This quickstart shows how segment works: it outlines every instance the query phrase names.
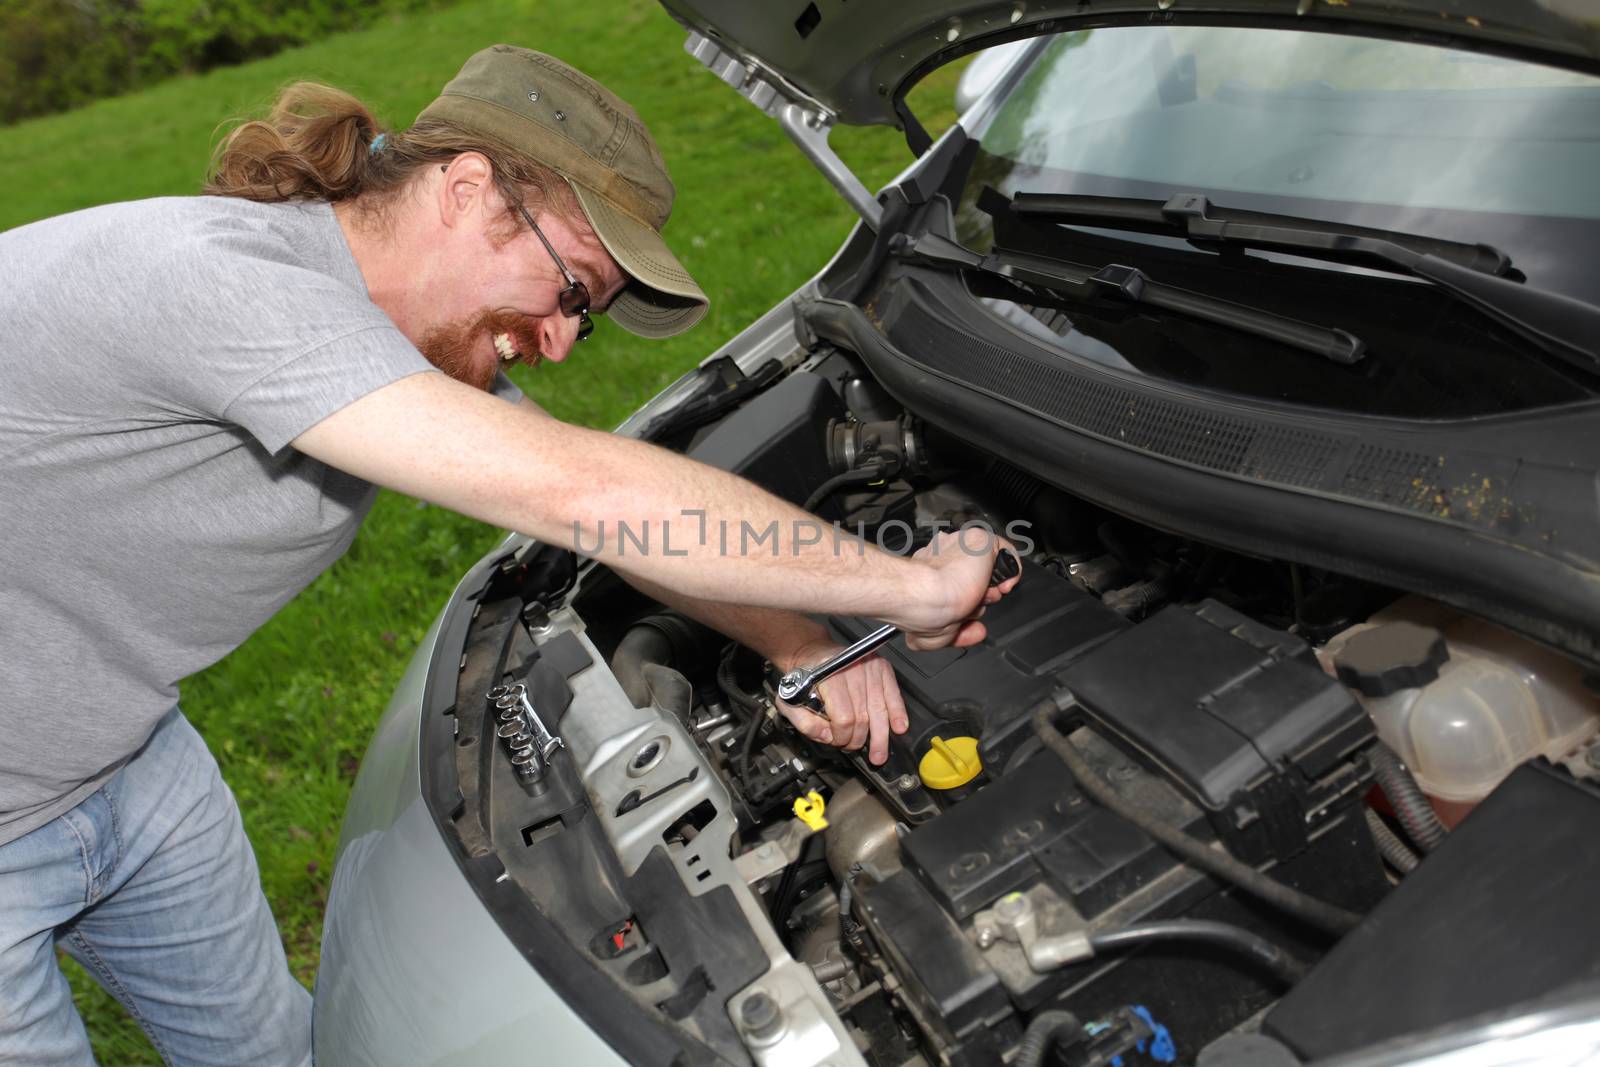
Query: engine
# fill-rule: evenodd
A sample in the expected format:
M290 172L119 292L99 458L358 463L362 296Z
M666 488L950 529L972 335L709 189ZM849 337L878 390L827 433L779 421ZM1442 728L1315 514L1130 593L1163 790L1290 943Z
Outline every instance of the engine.
M1185 1057L1276 999L1282 980L1201 944L1147 952L1131 959L1038 966L1036 946L1068 932L1126 927L1176 917L1234 924L1310 956L1318 936L1293 919L1276 915L1170 853L1140 827L1152 820L1206 841L1220 841L1289 884L1315 886L1319 898L1359 913L1375 903L1389 887L1363 818L1362 799L1372 776L1360 753L1373 736L1372 723L1348 692L1319 668L1307 645L1212 601L1165 608L1134 624L1064 577L1029 561L1016 592L986 615L991 638L974 649L920 655L889 645L911 721L882 765L813 748L765 713L770 694L723 663L718 694L695 722L701 742L742 798L751 827L784 826L794 796L816 785L829 796L826 829L767 886L773 918L844 1004L867 993L883 1026L899 1016L914 1021L917 1032L874 1046L878 1062L901 1063L923 1044L940 1048L950 1063L993 1063L1021 1042L1032 1010L1049 1004L1097 1025L1107 1057L1158 1039ZM1138 813L1131 820L1091 801L1037 734L1035 715L1058 698L1066 743ZM842 639L856 635L864 620L832 620ZM1004 917L1020 907L1031 924Z
M911 654L898 639L880 650L897 674L911 722L882 763L806 742L774 710L774 667L660 605L638 605L632 627L590 632L637 705L663 692L738 805L741 867L794 958L809 967L873 1064L1228 1062L1245 1038L1303 1054L1326 1014L1293 997L1310 967L1386 898L1453 825L1519 763L1540 755L1588 778L1600 717L1575 665L1435 604L1317 570L1242 556L1129 522L1036 480L998 458L974 454L907 415L841 356L789 377L727 418L675 442L697 457L735 470L886 547L905 550L935 532L978 520L1011 536L1026 557L1017 589L985 615L989 639L970 649ZM1430 798L1409 769L1460 766L1438 722L1470 704L1476 736L1504 741L1510 716L1530 724L1490 758L1467 790ZM588 619L614 615L618 588L585 590ZM863 635L871 619L825 619L841 643Z

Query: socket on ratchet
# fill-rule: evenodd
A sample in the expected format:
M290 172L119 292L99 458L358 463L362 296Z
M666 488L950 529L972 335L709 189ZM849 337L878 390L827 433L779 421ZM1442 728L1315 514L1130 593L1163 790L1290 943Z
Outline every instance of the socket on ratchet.
M798 668L783 675L777 687L777 696L786 703L807 707L820 714L826 710L816 688L823 680L863 659L902 632L897 626L886 625L866 635L824 662L805 668ZM989 583L992 588L1020 573L1020 564L1014 553L1002 548L996 558Z
M487 698L498 714L497 736L505 743L518 778L526 785L542 780L548 768L550 758L554 750L565 747L561 738L551 734L543 723L529 698L525 684L519 683L510 686L498 685L489 690Z

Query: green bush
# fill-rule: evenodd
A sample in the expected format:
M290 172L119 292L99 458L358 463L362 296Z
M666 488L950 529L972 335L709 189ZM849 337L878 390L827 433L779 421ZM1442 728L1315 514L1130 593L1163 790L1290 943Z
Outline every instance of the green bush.
M268 55L334 31L367 26L386 14L443 6L444 0L0 0L0 124L62 110L152 83L179 72L192 73Z
M123 22L110 10L92 3L80 5L56 0L0 0L0 120L9 122L30 115L73 107L129 86L135 65L127 41L117 35L114 28Z

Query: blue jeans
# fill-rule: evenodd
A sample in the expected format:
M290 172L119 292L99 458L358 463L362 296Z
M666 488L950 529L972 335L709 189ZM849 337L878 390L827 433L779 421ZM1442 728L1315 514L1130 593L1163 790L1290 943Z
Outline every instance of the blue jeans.
M0 1064L93 1064L88 1038L54 956L58 945L78 961L137 1021L168 1064L295 1065L310 1064L311 997L290 973L235 802L205 744L180 712L172 710L140 751L100 789L69 812L0 848Z

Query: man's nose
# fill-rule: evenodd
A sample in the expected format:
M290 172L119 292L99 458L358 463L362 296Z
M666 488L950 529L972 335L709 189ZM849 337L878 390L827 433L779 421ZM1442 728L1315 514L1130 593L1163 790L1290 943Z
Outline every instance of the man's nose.
M576 342L580 319L563 315L559 312L545 317L540 327L541 352L544 358L552 362L562 362L567 356Z

